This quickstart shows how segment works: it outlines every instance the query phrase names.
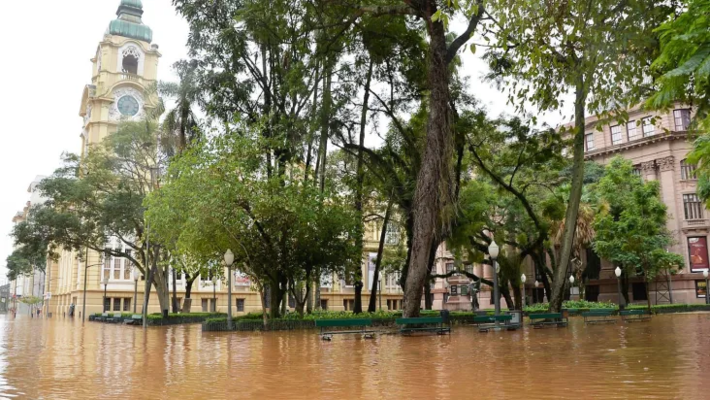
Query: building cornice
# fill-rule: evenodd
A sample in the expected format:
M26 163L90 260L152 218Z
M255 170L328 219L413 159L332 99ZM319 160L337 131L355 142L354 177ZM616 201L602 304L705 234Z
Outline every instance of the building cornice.
M593 160L599 158L626 151L631 149L649 146L656 143L677 140L687 140L691 133L687 131L672 131L670 132L664 132L659 134L612 146L588 152L584 155L586 160Z

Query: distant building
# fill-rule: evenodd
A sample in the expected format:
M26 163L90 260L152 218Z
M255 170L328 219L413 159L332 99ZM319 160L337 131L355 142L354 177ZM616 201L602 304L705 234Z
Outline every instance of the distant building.
M649 112L639 108L629 109L629 122L624 124L614 122L605 124L599 130L597 117L586 118L585 158L605 165L614 157L619 156L632 161L638 174L647 181L657 180L660 184L662 198L668 209L668 229L672 232L676 243L666 250L682 255L685 259L685 265L679 274L671 277L661 275L649 288L652 303L669 303L671 294L675 303L701 303L705 301L706 289L702 271L709 269L708 236L710 224L704 205L697 195L697 182L694 174L696 166L687 162L686 157L692 149L692 139L688 131L693 111L688 107L677 105L674 109L664 112ZM599 260L592 251L587 251L583 256L589 277L586 287L585 297L589 300L617 301L617 284L612 265L605 260ZM632 279L629 288L629 301L646 303L645 283L640 279ZM673 283L668 286L669 279Z
M146 115L146 111L154 107L156 100L151 88L157 81L157 65L161 55L156 44L152 44L152 31L142 20L143 8L141 0L121 0L117 13L118 18L111 21L93 59L91 83L85 86L79 111L83 119L82 154L86 153L88 147L99 142L116 129L120 120L138 120ZM107 311L141 312L145 281L142 275L137 282L132 278L133 267L128 259L112 257L101 258L98 253L89 251L88 262L80 261L76 252L71 250L61 250L59 260L49 262L45 282L48 288L45 304L48 312L58 315L67 314L72 303L78 317L84 300L83 282L87 281L86 301L88 313ZM195 281L191 295L191 311L227 311L227 284L218 280L214 282L206 274ZM355 289L351 277L324 276L321 281L321 307L330 310L353 310ZM365 226L364 251L362 259L363 291L363 305L366 309L370 289L374 277L374 264L379 242L381 223L371 222ZM232 311L236 314L262 311L262 300L247 277L234 270ZM398 275L380 276L384 287L379 291L378 306L382 303L384 309L400 309L402 304L402 292L398 282ZM186 283L184 275L177 278L176 290L179 303L183 304ZM148 313L160 312L157 297L154 293L148 306ZM399 239L397 228L388 232L388 244L393 246ZM111 247L124 245L114 240L106 245ZM294 303L292 298L288 306L293 309ZM134 289L137 285L137 296L134 297ZM268 298L263 301L269 307ZM172 279L169 286L172 293Z

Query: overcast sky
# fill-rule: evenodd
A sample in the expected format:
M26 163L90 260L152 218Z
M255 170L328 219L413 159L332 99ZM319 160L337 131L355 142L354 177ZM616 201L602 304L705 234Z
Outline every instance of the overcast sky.
M61 154L66 151L79 152L82 119L78 115L83 87L90 83L92 67L91 61L110 21L114 18L120 0L50 0L16 1L4 0L2 6L3 22L0 26L0 37L4 37L0 70L0 138L0 273L0 281L5 280L5 260L12 250L12 240L8 235L12 227L12 218L29 199L27 188L37 175L49 175L58 167ZM176 13L169 0L143 0L145 12L143 19L153 30L154 43L159 44L162 55L158 77L162 80L176 80L171 67L174 62L186 57L187 25ZM505 96L479 80L485 64L468 52L464 57L464 73L472 77L472 92L495 115L512 110L505 105ZM558 122L559 116L552 116L547 121Z

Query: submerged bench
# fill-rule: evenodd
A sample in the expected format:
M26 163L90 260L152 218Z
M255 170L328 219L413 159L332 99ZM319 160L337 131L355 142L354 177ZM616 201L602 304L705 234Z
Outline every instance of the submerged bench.
M444 321L442 317L420 317L416 318L400 318L396 319L396 324L401 326L400 333L405 334L410 334L416 332L434 332L438 334L443 334L450 333L451 329L449 326L444 326Z
M123 320L124 323L130 325L142 325L142 315L138 314L134 314L129 318L127 318Z
M530 321L530 325L536 328L541 328L545 326L552 325L559 327L566 327L568 323L568 318L561 313L538 313L529 315Z
M375 332L371 330L366 330L366 327L372 327L372 319L329 319L327 320L315 320L316 327L320 327L320 332L319 334L323 340L332 340L332 335L337 334L362 334L366 338L372 338ZM326 330L323 328L358 328L360 329L342 330Z
M647 309L635 309L633 310L626 310L620 311L621 318L625 322L648 321L652 318Z
M611 309L593 309L582 313L584 320L585 324L606 323L616 323L618 319L614 318L614 314L615 310Z
M521 327L518 323L512 324L513 315L507 314L508 315L500 315L496 316L494 315L478 316L474 317L473 322L478 326L479 332L487 332L492 329L496 328L496 322L501 323L504 325L497 325L501 328L504 328L508 330L516 330Z
M103 322L107 322L109 318L109 314L105 312L100 315L96 315L94 319L96 321Z

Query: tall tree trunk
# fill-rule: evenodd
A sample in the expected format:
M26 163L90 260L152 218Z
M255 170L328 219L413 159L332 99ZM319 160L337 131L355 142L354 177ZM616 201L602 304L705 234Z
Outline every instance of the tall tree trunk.
M314 295L315 309L317 310L321 310L321 270L320 268L316 268L315 275L316 273L315 282Z
M368 312L372 313L376 311L377 303L376 304L380 270L386 237L387 228L390 218L394 200L394 196L391 196L387 207L383 221L383 227L382 227L375 266L375 270L373 276L373 281L371 285L370 295L368 307Z
M430 39L428 63L429 109L425 147L414 196L413 214L415 215L412 248L405 286L403 316L416 318L419 314L424 283L427 277L431 243L447 224L443 210L452 203L453 169L451 165L453 157L453 139L451 129L451 111L449 107L449 74L446 58L447 47L444 26L441 21L434 22L428 17L427 23Z
M427 279L425 280L424 293L424 306L425 310L431 310L433 306L433 296L431 290L431 286L432 282L430 278L436 261L436 251L440 244L438 240L433 240L431 244L428 263L427 270ZM457 262L461 262L458 259Z
M313 289L312 291L313 284L312 279L309 277L306 281L307 290L306 303L306 310L309 314L312 313L313 309Z
M427 310L432 310L433 302L433 298L431 290L431 282L428 278L425 282L424 289L424 302L425 304L424 309Z
M191 309L191 293L194 282L199 274L195 274L192 278L186 275L185 294L185 298L183 301L183 312L189 313Z
M362 280L357 280L359 281L356 281L354 286L355 292L355 296L353 309L353 313L355 314L359 314L363 312L362 307L362 289L364 285L363 284Z
M178 313L179 311L179 304L178 304L176 291L177 285L177 273L175 269L173 269L172 272L172 282L173 288L172 295L173 313Z
M567 271L575 235L577 218L581 199L584 174L584 150L585 128L585 110L587 91L584 76L577 77L575 97L575 116L574 153L572 173L572 183L566 212L562 246L558 265L554 272L554 276L550 306L550 312L559 312L562 305Z
M275 319L280 317L280 307L282 296L279 280L272 280L268 283L270 284L270 289L269 293L270 299L270 318Z

